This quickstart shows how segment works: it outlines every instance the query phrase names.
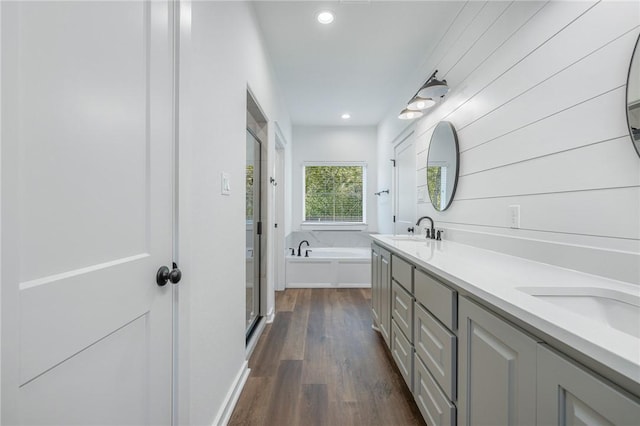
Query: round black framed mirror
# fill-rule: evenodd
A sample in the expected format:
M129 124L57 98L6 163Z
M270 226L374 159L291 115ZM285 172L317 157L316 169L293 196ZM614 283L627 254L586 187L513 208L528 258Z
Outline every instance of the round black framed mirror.
M445 211L450 205L454 196L457 184L459 168L459 149L457 135L454 127L450 122L444 121L440 121L436 126L432 134L428 152L427 165L427 184L430 201L435 209L439 211Z
M634 48L631 60L627 82L626 103L627 120L630 134L636 152L640 157L640 50L639 46L640 40L640 35Z

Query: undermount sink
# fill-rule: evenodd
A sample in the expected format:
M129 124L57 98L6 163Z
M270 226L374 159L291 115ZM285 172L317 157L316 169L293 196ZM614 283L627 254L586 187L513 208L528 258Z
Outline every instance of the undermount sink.
M518 290L544 301L582 316L608 326L636 338L640 339L640 296L626 293L610 289L594 287L519 287Z
M394 235L396 236L391 236L391 239L395 241L426 241L426 239L424 236L410 235Z

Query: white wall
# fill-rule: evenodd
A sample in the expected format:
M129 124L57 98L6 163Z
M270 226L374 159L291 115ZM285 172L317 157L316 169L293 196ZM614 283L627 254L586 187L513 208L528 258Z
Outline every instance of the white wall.
M248 87L270 122L268 139L269 149L267 170L272 170L275 120L286 139L291 140L289 118L278 97L276 82L258 30L251 5L245 2L182 2L180 111L181 117L180 142L180 238L179 253L184 275L180 288L180 365L180 424L209 425L219 421L235 381L243 373L245 357L245 262L244 244L246 95ZM220 175L222 171L230 173L232 193L229 197L220 195ZM273 308L273 282L268 283L268 309ZM265 230L274 229L267 222Z
M433 127L441 120L452 121L458 132L461 154L460 178L453 203L447 211L438 213L427 203L418 203L418 215L431 215L438 225L448 228L447 238L567 267L636 283L640 282L640 161L631 143L625 120L625 86L631 54L639 32L640 6L639 2L469 2L432 54L428 69L439 69L439 78L446 78L452 90L442 102L416 124L419 192L425 185L424 163ZM379 127L379 151L384 151L401 128L395 115L403 107L400 97L397 104ZM509 229L508 205L521 205L521 230ZM422 83L417 76L412 87L407 86L406 99Z
M292 209L293 231L301 230L301 223L303 219L303 189L302 174L304 162L312 161L319 162L329 161L342 162L367 162L366 214L367 232L377 232L377 198L373 193L379 190L377 185L378 175L378 170L376 146L377 135L375 126L294 126L293 131L291 176L292 182Z

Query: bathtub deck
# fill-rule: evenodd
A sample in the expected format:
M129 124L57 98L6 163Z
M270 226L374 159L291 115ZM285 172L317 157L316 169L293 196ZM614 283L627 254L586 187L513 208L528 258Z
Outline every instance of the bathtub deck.
M371 328L370 289L288 289L276 294L276 316L273 324L267 326L249 362L251 373L231 418L229 425L424 425L423 420L381 337Z

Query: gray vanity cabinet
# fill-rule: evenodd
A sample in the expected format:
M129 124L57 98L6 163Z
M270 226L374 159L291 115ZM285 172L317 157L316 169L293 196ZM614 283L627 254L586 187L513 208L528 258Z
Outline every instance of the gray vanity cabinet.
M400 329L395 321L392 320L391 351L392 355L409 390L413 390L413 359L414 353L413 346Z
M536 421L536 354L538 342L493 314L466 298L462 296L459 301L459 384L458 409L458 425L534 425Z
M415 298L421 304L449 329L454 331L457 327L457 292L426 273L418 270L415 275Z
M414 357L413 334L413 303L414 299L412 294L413 284L413 274L414 266L392 254L391 259L392 272L391 287L391 314L392 332L391 353L409 389L413 389L413 368Z
M391 254L387 251L382 249L380 253L380 292L381 308L380 329L386 343L390 347L391 333L391 314L390 310L391 276L390 260Z
M394 280L392 280L391 307L391 312L392 320L404 334L411 343L413 343L413 296L408 292Z
M456 426L456 409L455 405L440 388L432 375L416 352L414 356L414 366L413 393L415 401L425 420L429 426Z
M373 318L383 337L388 347L390 347L391 339L391 314L390 310L391 286L391 275L390 260L391 256L388 251L375 244L372 244L372 260L371 264L372 272L372 293L371 298Z
M457 354L456 350L457 340L456 336L444 326L432 315L418 303L415 303L414 322L414 343L416 355L432 375L434 379L440 386L449 400L456 401L456 374Z
M604 380L552 350L543 344L539 344L537 355L538 366L537 375L537 425L636 425L640 423L640 402L633 397L619 390Z
M371 298L373 322L374 322L375 326L379 328L381 304L380 303L380 293L379 276L380 262L379 247L375 245L372 245L371 254Z
M413 280L413 276L414 266L395 255L392 255L392 276L393 280L402 286L408 293L413 293L414 287Z
M463 291L431 271L426 271L396 254L374 244L372 254L372 303L374 317L398 367L427 423L431 426L455 425L640 425L640 399L610 382L611 377L603 378L585 368L490 310L481 298L478 302L458 293Z
M457 359L457 339L454 330L457 320L457 292L422 270L414 269L414 288L413 339L415 351L414 362L413 395L418 406L428 424L435 426L456 424L456 389L457 373L456 369Z

